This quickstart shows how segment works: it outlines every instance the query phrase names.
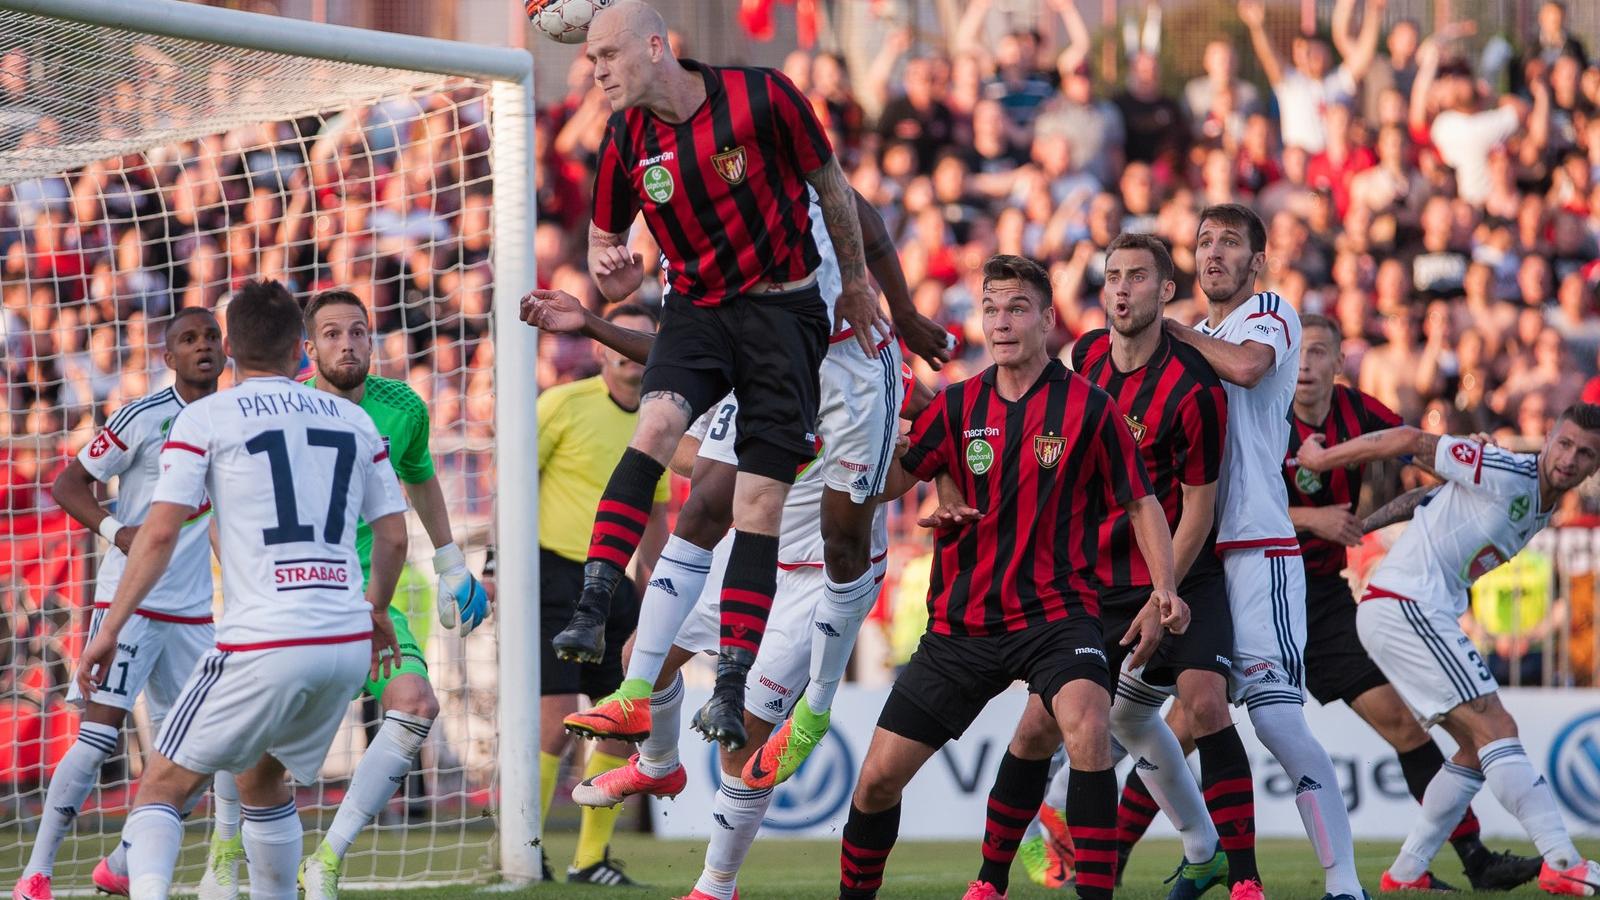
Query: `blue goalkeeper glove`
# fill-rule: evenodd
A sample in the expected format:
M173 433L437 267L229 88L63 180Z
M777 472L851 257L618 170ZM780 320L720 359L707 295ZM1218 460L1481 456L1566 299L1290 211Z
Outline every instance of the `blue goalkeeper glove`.
M482 585L467 569L463 552L452 542L436 550L433 563L438 579L437 599L439 620L444 627L455 629L459 617L462 637L470 634L489 614L490 606L487 594Z

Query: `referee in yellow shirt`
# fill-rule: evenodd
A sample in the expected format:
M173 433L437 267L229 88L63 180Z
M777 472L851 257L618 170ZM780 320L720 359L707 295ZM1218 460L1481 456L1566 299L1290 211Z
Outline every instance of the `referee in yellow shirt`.
M603 661L593 665L558 660L548 640L569 622L576 598L581 594L588 544L601 496L634 431L644 367L596 343L595 352L602 374L544 391L537 402L540 536L541 648L541 823L548 815L562 758L573 741L563 728L564 717L579 710L579 694L594 701L615 691L624 678L622 647L637 625L641 590L627 579L621 580L611 603ZM577 850L566 881L602 885L633 884L609 856L608 847L621 806L608 809L584 808L582 814ZM667 536L668 475L662 475L639 554L639 586L646 582ZM584 773L586 779L624 764L633 747L621 741L600 741L593 746ZM620 327L654 333L658 323L654 312L634 303L614 307L605 318Z

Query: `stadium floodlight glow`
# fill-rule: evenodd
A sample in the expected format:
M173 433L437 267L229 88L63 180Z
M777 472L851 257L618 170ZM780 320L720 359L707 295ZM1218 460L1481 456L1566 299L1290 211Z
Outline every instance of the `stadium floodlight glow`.
M332 286L357 288L379 319L376 367L411 381L431 407L435 456L460 542L477 570L490 537L499 546L495 624L464 639L433 624L432 676L443 707L423 755L427 813L420 825L378 823L345 861L350 887L498 879L516 883L539 879L538 685L537 532L535 333L518 319L519 298L534 287L533 72L527 52L313 23L168 0L0 0L0 228L8 269L0 287L28 303L7 306L6 340L25 337L58 351L29 368L29 406L4 411L36 430L24 436L40 459L66 460L114 407L163 374L143 324L189 302L217 306L243 277L279 277L301 297ZM61 692L88 618L75 615L91 596L94 536L40 514L50 532L34 536L42 571L12 571L33 607L67 610L58 631L39 634L40 658L9 656L8 684L30 683L39 731L14 808L35 814L51 758ZM57 866L57 894L88 887L87 869L112 845L121 821L85 814ZM365 740L352 714L323 774L337 783L352 770ZM412 551L421 616L431 620L431 547L413 520ZM485 804L497 810L492 837L481 828ZM315 791L318 812L332 813L323 783ZM174 883L191 889L200 873L191 866ZM98 351L117 361L112 371L95 370ZM115 806L114 792L96 792L89 802ZM148 721L129 743L149 745ZM39 465L42 497L54 473Z

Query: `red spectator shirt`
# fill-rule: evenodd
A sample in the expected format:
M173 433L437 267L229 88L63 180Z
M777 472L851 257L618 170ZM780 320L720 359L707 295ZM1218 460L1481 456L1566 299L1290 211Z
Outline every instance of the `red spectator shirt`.
M1291 432L1283 470L1290 506L1317 507L1342 506L1354 513L1360 494L1364 466L1346 467L1318 474L1294 464L1299 448L1306 437L1312 434L1322 434L1328 447L1366 434L1403 424L1401 418L1375 398L1351 387L1335 384L1328 414L1322 423L1304 423L1290 409ZM1348 563L1345 546L1315 536L1305 535L1301 539L1302 554L1307 575L1338 576Z
M930 633L974 637L1016 631L1073 616L1099 616L1097 564L1099 529L1110 504L1125 505L1151 493L1150 482L1124 418L1108 394L1053 359L1023 397L1015 402L1005 400L995 388L996 366L944 390L917 419L901 466L924 481L944 472L952 476L968 504L984 513L977 522L938 533L928 599Z
M810 234L808 187L803 175L816 171L832 159L832 148L809 102L781 72L766 68L715 67L684 59L682 65L704 78L708 98L685 123L672 124L637 106L612 115L600 148L592 220L601 231L624 234L642 207L649 228L669 262L670 289L703 306L716 306L763 281L785 282L802 279L818 268L820 257Z
M1073 348L1073 368L1109 394L1122 414L1137 444L1154 492L1165 513L1169 529L1175 529L1182 515L1182 487L1215 483L1220 475L1227 424L1227 397L1220 379L1198 351L1163 334L1152 356L1145 365L1127 373L1118 370L1111 359L1111 332L1101 329L1086 334ZM1133 536L1131 520L1120 506L1111 506L1100 525L1097 575L1103 585L1144 586L1153 583L1148 568ZM1190 573L1220 568L1212 534L1191 566Z

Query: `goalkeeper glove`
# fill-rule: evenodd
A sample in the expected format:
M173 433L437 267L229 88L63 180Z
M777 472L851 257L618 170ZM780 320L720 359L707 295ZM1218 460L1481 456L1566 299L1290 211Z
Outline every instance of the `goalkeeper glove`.
M467 569L463 552L452 542L436 550L433 560L434 569L438 577L438 614L441 624L447 628L455 628L459 617L463 637L469 634L489 615L489 602L487 594L480 582Z

